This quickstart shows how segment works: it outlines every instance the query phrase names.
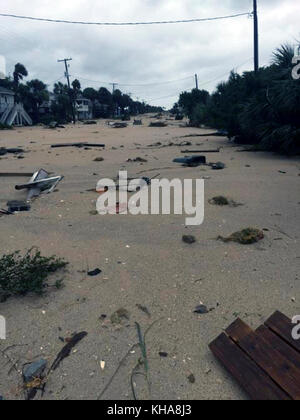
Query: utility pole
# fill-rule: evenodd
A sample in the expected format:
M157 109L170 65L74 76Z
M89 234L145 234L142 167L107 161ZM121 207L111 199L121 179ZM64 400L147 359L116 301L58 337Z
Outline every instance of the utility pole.
M199 75L195 74L195 79L196 87L197 91L199 89L198 80L198 76Z
M75 125L76 122L76 118L75 114L74 103L71 94L71 88L69 70L69 66L67 63L70 61L72 61L72 58L68 58L70 59L66 59L58 60L59 63L64 62L65 66L65 76L67 79L68 86L69 90L69 94L72 111L73 119Z
M254 68L255 72L258 72L259 68L259 44L258 25L258 15L257 0L253 0L253 6L254 26Z
M109 84L113 86L113 90L112 93L114 94L116 86L118 86L118 83L111 83Z

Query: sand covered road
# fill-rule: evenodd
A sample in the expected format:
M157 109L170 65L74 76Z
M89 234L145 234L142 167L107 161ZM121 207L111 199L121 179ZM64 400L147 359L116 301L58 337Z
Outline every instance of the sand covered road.
M70 262L62 290L49 289L44 297L12 298L0 305L0 314L7 318L8 339L0 344L0 351L12 346L6 353L17 365L17 371L24 364L42 357L51 363L63 346L60 338L70 337L74 332L87 331L88 335L49 378L44 399L132 399L130 378L140 356L139 348L133 348L105 393L101 394L125 355L138 340L135 322L140 323L143 332L156 320L147 337L151 396L142 377L135 378L137 396L141 399L246 399L244 395L209 352L208 345L238 315L255 328L277 309L292 317L300 313L299 276L300 249L299 196L300 159L282 157L267 153L238 153L241 148L231 144L226 138L210 137L180 138L190 134L208 133L212 131L181 127L173 121L165 128L148 128L149 119L144 118L144 125L118 129L109 128L103 121L93 126L68 126L64 129L50 130L39 127L0 131L0 147L21 147L25 149L24 160L8 154L0 159L0 172L30 172L42 168L65 177L54 193L42 196L35 201L30 212L0 217L1 254L38 246L44 255L56 254ZM97 194L91 191L100 178L116 177L120 169L127 169L130 176L151 176L159 173L161 177L182 179L205 177L205 220L203 226L185 227L185 216L107 216L93 215ZM208 162L223 161L226 165L225 170L215 171L208 167L184 168L172 162L183 149L214 148L223 147L219 154L206 154ZM8 399L21 399L25 396L20 392L21 377L0 352L0 395ZM226 236L249 225L265 230L265 240L250 246L215 241L218 235ZM14 185L28 178L0 178L0 208L5 207L7 200L23 197L23 193L14 190ZM82 142L106 143L105 150L94 148L88 150L74 148L50 149L52 143ZM211 206L207 200L218 195L224 195L244 205L236 208ZM110 323L111 315L120 308L126 309L130 317L121 326ZM147 148L149 144L188 141L193 145L180 148L176 146ZM197 315L192 311L201 303L214 310L204 315ZM196 236L197 242L192 245L183 244L182 236L186 234ZM98 277L88 277L86 271L98 267L103 271ZM138 157L148 160L143 164L126 161ZM103 162L94 162L96 157L104 157ZM140 307L147 308L151 315L146 314ZM194 384L189 380L191 373L195 379ZM167 353L167 357L161 357L160 352Z

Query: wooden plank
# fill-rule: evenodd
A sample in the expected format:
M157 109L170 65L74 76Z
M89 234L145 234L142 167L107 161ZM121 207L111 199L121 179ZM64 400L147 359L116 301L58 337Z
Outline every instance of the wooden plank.
M265 325L279 336L284 340L291 346L296 350L300 352L300 340L294 340L292 336L292 331L295 326L290 319L283 314L277 310L265 323Z
M277 350L273 348L270 344L259 335L254 332L242 321L238 319L225 331L255 362L263 370L294 400L300 400L300 370Z
M261 337L267 341L272 347L278 351L292 363L299 369L300 369L300 353L295 350L290 346L271 330L265 326L263 325L256 330L256 334L260 335Z
M289 396L273 382L269 376L262 370L231 340L223 333L214 341L210 345L210 349L215 356L224 366L249 396L253 400L269 400L273 401L280 400L290 400Z

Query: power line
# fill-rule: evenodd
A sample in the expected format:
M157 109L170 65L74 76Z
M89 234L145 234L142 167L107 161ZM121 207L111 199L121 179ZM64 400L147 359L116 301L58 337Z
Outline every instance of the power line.
M18 19L37 21L55 23L73 24L82 25L110 26L122 26L145 25L172 24L187 23L191 23L212 21L236 18L244 16L249 16L253 14L249 12L244 12L246 13L242 13L231 15L224 16L205 18L187 19L177 20L161 21L139 22L97 22L75 21L53 19L25 16L10 14L6 14L0 13L0 16Z
M119 86L130 87L142 87L162 85L175 83L183 81L188 80L194 77L195 76L189 76L187 77L175 80L169 81L159 82L155 82L144 84L132 84L118 83ZM111 85L111 83L109 82L98 81L84 78L80 76L76 76L82 80L89 82L101 84Z
M199 84L198 83L198 87L207 85L214 82L219 80L230 73L230 71L228 72L227 70L227 72L223 74L212 80ZM148 102L152 102L164 99L172 98L173 97L178 96L178 91L177 94L173 95L164 96L164 97L157 98L147 101ZM234 67L236 70L246 64L250 61L252 61L252 58L251 58L235 67ZM193 89L194 87L190 88Z

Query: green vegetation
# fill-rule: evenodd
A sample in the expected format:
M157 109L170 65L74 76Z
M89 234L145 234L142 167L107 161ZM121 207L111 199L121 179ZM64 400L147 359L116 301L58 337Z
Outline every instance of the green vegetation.
M40 80L36 79L24 82L29 73L23 64L19 63L14 67L13 77L9 77L0 80L0 86L14 91L16 102L23 104L25 109L32 119L34 124L42 123L48 125L51 121L55 121L60 124L64 124L72 121L73 117L72 103L77 99L84 98L90 100L90 107L94 118L112 118L117 115L129 122L130 116L152 112L155 113L164 111L161 107L150 106L144 102L135 101L128 95L123 93L117 89L112 93L107 89L103 87L96 89L89 87L83 90L80 81L76 79L72 82L71 89L67 85L60 82L55 83L53 87L53 95L51 96L49 91L47 85ZM41 113L41 105L43 109Z
M0 123L0 130L10 130L14 128L5 124Z
M35 249L31 249L23 256L18 251L11 254L5 255L0 258L0 295L1 299L9 297L13 295L21 295L23 296L29 293L34 293L39 295L43 294L47 286L46 281L49 275L54 273L66 267L68 263L61 259L55 256L47 257L42 256L39 250ZM55 285L58 289L62 287L62 280L57 280Z
M273 55L272 65L262 68L257 72L246 72L242 75L232 72L227 82L223 82L218 85L216 90L211 96L207 92L194 89L191 93L183 92L175 109L181 107L189 118L192 125L199 126L204 125L221 129L227 129L230 138L234 138L237 143L258 145L264 150L270 150L287 154L296 154L300 152L300 120L299 116L300 102L300 81L292 79L292 74L294 50L290 45L282 45Z

